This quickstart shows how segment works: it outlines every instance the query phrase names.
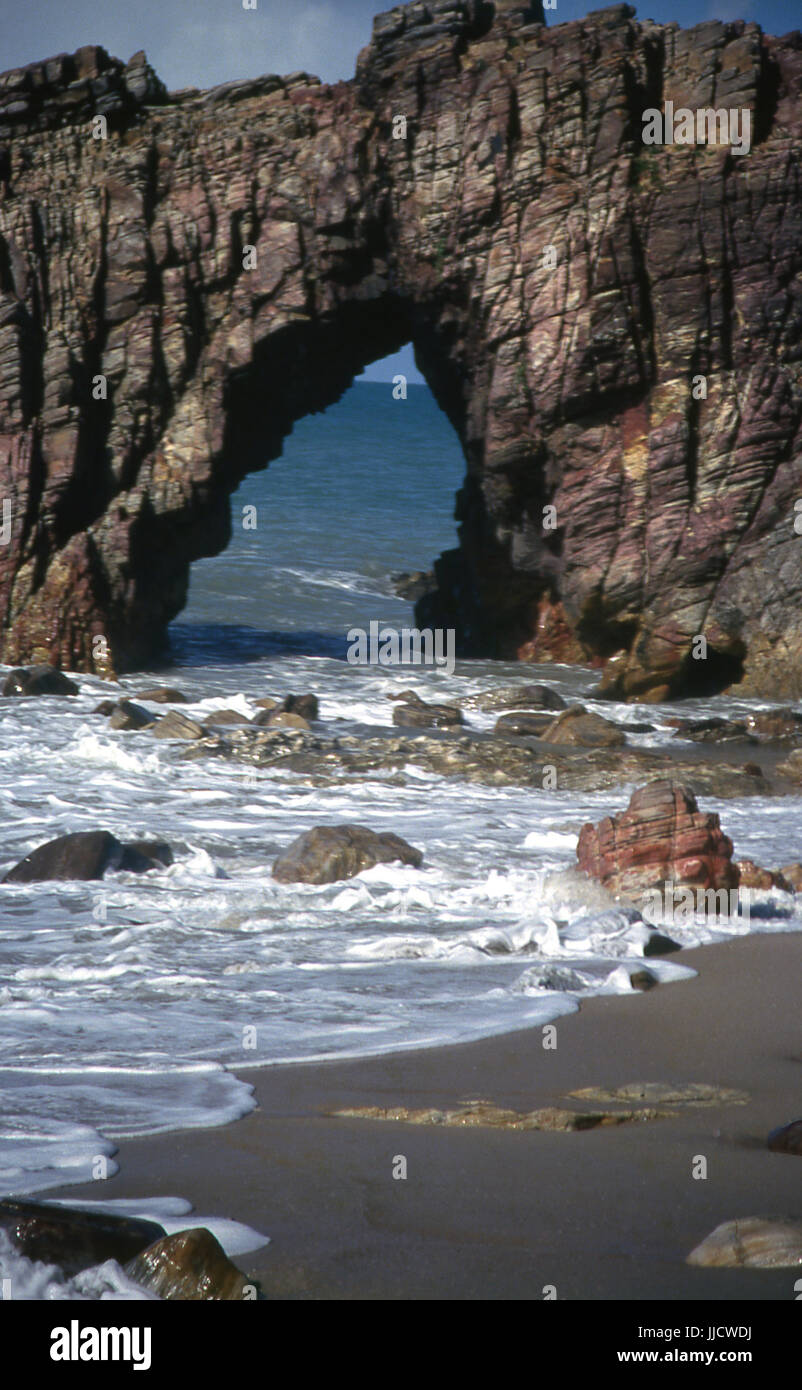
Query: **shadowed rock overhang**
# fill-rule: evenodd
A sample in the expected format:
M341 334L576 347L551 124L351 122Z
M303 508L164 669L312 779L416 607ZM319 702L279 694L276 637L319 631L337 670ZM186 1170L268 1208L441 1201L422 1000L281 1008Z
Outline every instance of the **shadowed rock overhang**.
M802 695L802 570L794 504L802 495L802 35L768 38L755 23L704 23L691 30L639 21L626 4L548 28L537 5L430 0L379 15L352 81L327 86L302 72L168 94L140 52L126 66L94 47L0 75L0 495L4 501L0 572L3 661L52 660L72 669L121 671L152 659L185 599L190 562L223 549L230 538L230 495L245 474L276 457L294 421L335 401L367 363L413 340L419 365L464 448L467 480L458 497L459 547L437 561L437 591L419 603L418 621L456 627L465 653L607 663L608 688L630 699L729 686L760 693ZM748 110L753 125L749 154L722 144L645 146L643 111L673 107ZM693 657L703 635L708 659Z

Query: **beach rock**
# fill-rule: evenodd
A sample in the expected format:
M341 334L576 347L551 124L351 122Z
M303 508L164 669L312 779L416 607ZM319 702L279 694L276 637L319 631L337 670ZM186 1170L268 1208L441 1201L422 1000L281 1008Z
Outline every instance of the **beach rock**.
M152 858L141 853L136 847L123 844L107 831L79 832L59 837L33 850L4 876L3 883L21 883L54 880L99 880L108 871L146 872L155 867Z
M653 989L659 984L658 978L650 971L646 969L641 969L630 973L630 982L634 990L647 991Z
M547 712L539 713L525 711L521 712L504 714L497 719L494 728L494 733L518 736L531 736L540 737L546 728L552 724L552 716Z
M298 714L284 710L279 705L271 709L263 710L251 721L253 725L261 727L292 728L310 731L311 726L307 719Z
M710 762L698 757L689 762L666 752L628 747L621 749L558 747L543 748L532 740L489 736L459 727L428 735L425 731L388 731L379 735L311 732L251 726L220 731L190 743L178 754L182 759L195 760L217 757L261 768L280 767L305 775L314 785L328 785L332 775L357 781L381 770L404 777L409 766L464 781L465 785L543 787L545 775L563 791L595 791L667 777L682 783L699 796L727 799L776 794L773 782L747 772L739 758L733 765L721 756Z
M203 722L205 728L229 725L246 725L251 723L250 719L238 711L225 708L212 712L205 716Z
M137 699L158 703L189 703L188 697L178 689L170 687L154 687L138 692Z
M123 698L114 707L110 713L109 726L114 729L127 730L134 730L141 729L153 724L154 720L152 714L141 706Z
M254 1286L228 1258L216 1238L206 1228L191 1228L171 1235L164 1235L132 1258L125 1266L127 1276L142 1287L166 1300L187 1301L191 1300L222 1301L242 1300Z
M449 727L463 724L463 716L458 707L438 704L427 704L412 690L388 696L397 703L392 716L393 724L408 727Z
M110 716L118 706L118 702L114 700L102 700L93 710L93 713L106 717Z
M286 696L281 705L282 711L295 714L309 721L316 721L319 717L319 700L314 694L308 693L307 694Z
M322 884L349 878L374 865L399 860L404 864L419 867L423 854L394 833L378 833L360 825L317 826L300 836L274 863L272 873L280 882L302 882Z
M625 734L618 726L598 715L588 712L582 705L576 705L567 709L549 724L542 734L544 742L555 744L565 744L586 747L623 747L626 743Z
M55 1263L69 1276L112 1259L123 1265L165 1235L163 1228L155 1222L93 1211L86 1211L42 1202L11 1198L0 1201L0 1225L21 1255L46 1264Z
M375 1120L416 1125L441 1125L446 1127L499 1129L517 1131L542 1131L556 1133L581 1132L601 1127L617 1127L625 1124L646 1122L660 1118L660 1112L653 1109L606 1111L579 1111L547 1106L527 1113L501 1107L484 1100L466 1101L454 1109L444 1110L432 1107L415 1110L405 1106L382 1107L366 1106L338 1110L332 1113L340 1118Z
M644 946L643 953L645 957L655 957L670 954L682 950L682 946L670 938L659 932L652 932Z
M802 891L802 863L796 862L781 867L779 872L790 886L792 891L797 892Z
M802 1156L802 1120L798 1120L774 1129L768 1136L767 1145L769 1151Z
M79 694L79 686L55 667L47 664L43 664L27 669L15 669L7 676L2 689L2 696L32 696L51 695L70 696Z
M151 732L155 738L195 739L203 737L205 731L202 725L185 715L172 709L168 714L152 725Z
M477 707L490 712L497 709L548 710L560 711L567 708L567 703L556 691L542 684L520 684L485 693L477 697L475 701Z
M280 702L274 698L266 697L256 699L253 703L258 708L266 710L270 710L278 708Z
M711 1268L782 1268L802 1265L802 1222L793 1218L780 1218L752 1216L722 1223L691 1252L686 1261L690 1265Z
M700 1108L748 1104L751 1096L744 1091L708 1083L673 1083L640 1081L613 1087L595 1086L577 1089L568 1094L573 1098L592 1102L641 1103L664 1106Z
M739 874L739 886L743 888L753 888L763 890L767 890L775 888L787 892L794 892L793 886L785 877L781 871L773 871L762 868L749 859L736 861Z
M738 868L732 861L732 842L721 832L718 814L700 812L693 794L688 788L660 778L635 791L625 812L604 819L596 825L588 823L581 830L577 847L578 868L601 881L610 892L637 900L648 889L662 889L666 882L702 889L735 889L739 883Z

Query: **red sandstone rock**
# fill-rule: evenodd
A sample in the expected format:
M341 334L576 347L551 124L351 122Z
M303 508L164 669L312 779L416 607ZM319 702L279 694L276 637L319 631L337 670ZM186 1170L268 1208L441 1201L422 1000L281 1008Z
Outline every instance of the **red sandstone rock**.
M547 28L537 3L458 1L446 8L418 2L378 16L353 81L328 87L303 73L167 94L140 53L126 66L94 46L0 76L0 498L13 504L8 543L0 546L0 656L11 664L45 660L73 670L125 670L149 660L185 601L189 563L229 543L229 497L246 472L277 456L294 421L335 401L364 366L414 335L418 361L464 444L468 476L459 498L460 547L436 561L436 590L418 603L418 624L456 627L467 650L539 660L616 660L606 687L626 698L660 699L706 681L717 688L737 679L742 661L752 691L802 693L802 576L793 502L801 496L802 356L802 45L797 34L771 39L755 23L711 21L687 31L639 20L626 4ZM722 147L644 147L642 112L669 99L679 106L747 109L754 115L752 152L739 158ZM698 626L710 643L706 662L690 656ZM107 115L108 140L92 140L90 117ZM393 118L407 115L407 139L393 139ZM107 400L92 398L95 374L106 377ZM692 396L693 375L706 377L707 399ZM244 269L243 246L254 246L258 263Z
M721 832L718 814L700 812L693 794L685 788L662 779L650 783L634 792L626 812L583 827L579 837L577 855L580 869L597 879L613 893L636 897L649 889L661 888L668 882L704 890L737 888L739 883L738 867L732 862L732 842Z

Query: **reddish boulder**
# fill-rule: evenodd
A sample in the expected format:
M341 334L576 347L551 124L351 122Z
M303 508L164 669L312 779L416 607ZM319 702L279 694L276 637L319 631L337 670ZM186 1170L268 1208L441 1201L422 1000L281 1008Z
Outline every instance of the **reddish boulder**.
M740 877L739 882L741 887L765 890L776 888L788 892L793 892L794 888L781 871L764 869L748 858L737 862Z
M732 841L721 832L718 814L700 812L694 795L686 788L661 779L636 790L625 812L584 826L579 836L577 855L580 869L602 882L611 892L633 897L647 890L661 887L667 881L704 890L738 888L740 871L732 861Z

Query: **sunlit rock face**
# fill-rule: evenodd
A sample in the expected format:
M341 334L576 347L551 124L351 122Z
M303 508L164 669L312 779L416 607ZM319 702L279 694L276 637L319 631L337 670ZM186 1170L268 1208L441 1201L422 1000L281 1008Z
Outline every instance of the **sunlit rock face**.
M333 403L366 364L413 340L420 366L464 446L468 474L458 500L459 548L437 562L437 589L419 601L418 621L455 627L468 653L607 663L610 693L651 699L743 681L752 692L802 694L802 572L794 502L802 497L802 103L802 37L767 38L756 24L708 22L690 30L639 22L624 4L548 28L537 5L430 0L379 15L352 82L326 86L304 73L168 94L140 53L126 66L94 47L0 76L0 333L1 659L50 660L79 670L124 670L151 659L185 600L190 562L221 550L230 538L229 496L245 474L276 456L295 419ZM739 155L730 143L644 145L644 112L672 107L749 112L751 147Z

